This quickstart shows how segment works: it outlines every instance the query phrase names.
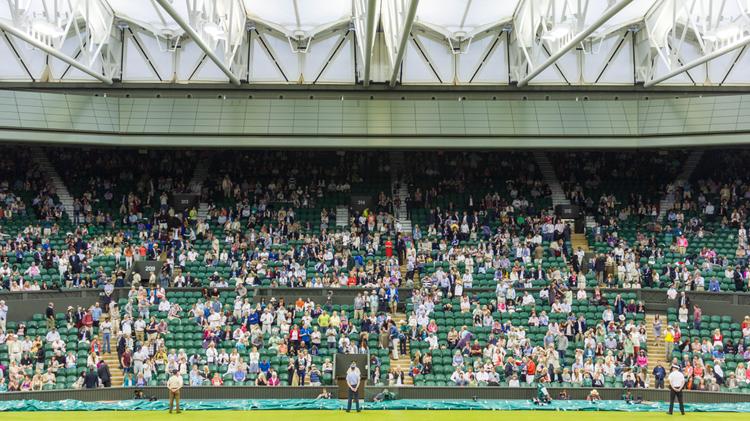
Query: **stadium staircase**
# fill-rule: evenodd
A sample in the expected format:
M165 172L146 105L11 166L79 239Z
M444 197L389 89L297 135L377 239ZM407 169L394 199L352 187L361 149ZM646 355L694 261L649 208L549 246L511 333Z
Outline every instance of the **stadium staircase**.
M193 193L200 194L204 183L209 174L210 160L201 157L196 164L194 171L193 176L189 183L189 188Z
M704 151L702 150L694 150L685 161L681 172L677 177L673 184L676 186L681 186L689 181L694 171L702 158ZM673 193L666 193L660 202L659 209L659 220L663 220L669 210L673 209L674 203L674 197Z
M583 233L571 233L571 243L574 251L578 250L579 246L584 252L588 253L591 251L589 247L587 236Z
M35 164L37 164L41 172L50 180L52 185L55 189L57 195L60 201L63 205L68 218L72 221L73 219L73 208L74 198L69 192L63 181L50 161L42 148L36 147L31 148L31 156Z
M101 355L102 359L106 362L110 370L111 379L112 387L121 387L124 382L124 376L122 371L119 367L119 363L117 355L117 340L116 335L111 335L110 341L111 353L102 353ZM100 340L102 339L100 334Z
M400 270L402 282L406 281L407 268L407 264L405 259L402 263L401 261ZM419 275L418 270L415 270L413 276L413 284L414 282L413 288L421 288L421 284Z
M400 359L396 360L391 359L390 364L391 368L404 373L404 386L413 386L413 378L408 375L411 363L410 356L410 344L408 339L407 341L407 351L405 355L399 355ZM405 313L397 313L392 315L392 319L398 324L407 323L407 318ZM380 374L386 376L388 373L382 373Z
M543 177L545 183L550 187L553 206L562 205L570 205L570 201L566 196L564 191L557 177L554 169L551 163L545 153L541 151L535 151L533 155Z
M195 166L193 176L189 184L189 187L192 192L201 195L203 184L208 176L209 174L210 160L206 159L199 159ZM199 202L198 217L204 220L207 218L209 209L209 204L205 202Z
M336 206L336 222L335 220L336 227L347 227L349 224L349 210L347 206L343 205Z
M403 151L396 151L390 153L391 161L391 171L392 175L391 186L392 196L399 198L399 206L394 210L396 219L401 225L400 233L411 235L412 231L412 223L409 219L407 205L406 203L409 196L408 183L402 178L405 171L406 163Z
M404 234L408 237L412 237L412 222L409 218L407 203L409 196L408 180L403 177L406 165L404 153L400 151L391 152L392 190L392 195L399 198L399 205L395 210L395 216L397 220L401 224L400 233ZM402 277L405 281L407 271L406 260L401 262L400 269ZM415 288L419 286L417 275L415 274L414 283L415 281Z
M653 327L656 313L646 313L646 319L648 362L647 373L652 376L652 378L650 387L654 387L654 380L652 375L651 374L659 361L661 362L663 367L669 372L668 363L666 356L666 348L663 337L655 337ZM660 317L662 321L662 332L666 327L666 315L660 313ZM665 379L665 384L669 384L668 383Z
M554 168L545 153L541 151L535 151L533 154L537 165L539 168L545 182L550 188L553 207L560 205L570 205L571 203L567 197L558 179ZM590 250L588 240L585 234L581 233L572 233L571 238L571 244L573 251L577 250L580 246L590 258Z

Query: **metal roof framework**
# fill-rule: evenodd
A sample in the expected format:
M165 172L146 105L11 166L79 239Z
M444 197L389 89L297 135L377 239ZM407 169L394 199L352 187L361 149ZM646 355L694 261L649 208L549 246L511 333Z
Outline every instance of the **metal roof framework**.
M0 3L0 82L65 83L177 84L360 85L467 87L478 86L562 86L566 87L641 86L721 87L750 85L750 0L265 0L8 0Z

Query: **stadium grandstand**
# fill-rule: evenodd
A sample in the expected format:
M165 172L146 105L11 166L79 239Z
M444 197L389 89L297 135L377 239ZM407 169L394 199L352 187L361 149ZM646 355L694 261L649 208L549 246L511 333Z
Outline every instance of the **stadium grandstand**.
M164 419L180 411L187 420L254 411L255 417L349 417L342 410L412 419L423 416L476 418L491 409L519 418L548 416L533 410L608 411L613 418L658 418L665 413L715 412L706 417L723 420L750 411L750 175L750 1L738 0L10 0L0 3L0 414L0 419L69 419L120 418ZM555 417L594 417L593 412L555 413Z

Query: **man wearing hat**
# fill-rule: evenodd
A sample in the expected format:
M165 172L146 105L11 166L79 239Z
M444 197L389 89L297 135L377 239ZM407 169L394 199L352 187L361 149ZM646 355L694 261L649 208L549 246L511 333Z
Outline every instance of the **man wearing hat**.
M171 375L167 382L167 386L169 390L169 413L172 413L174 403L176 402L176 413L180 413L180 391L183 386L183 379L179 374L178 370L174 370Z
M678 400L681 414L685 416L683 400L683 394L682 392L685 385L685 376L681 371L679 365L673 364L671 367L671 372L668 377L670 390L670 402L668 414L672 416L675 398Z
M346 376L346 380L348 388L348 395L347 408L346 412L351 412L352 400L354 400L356 404L356 408L357 412L361 411L360 407L358 394L358 390L360 383L360 378L361 374L355 362L352 362Z

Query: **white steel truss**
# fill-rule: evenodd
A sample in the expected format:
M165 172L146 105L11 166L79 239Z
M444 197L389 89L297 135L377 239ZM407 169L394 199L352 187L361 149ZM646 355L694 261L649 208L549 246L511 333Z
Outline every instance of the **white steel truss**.
M361 84L466 86L589 85L668 85L693 86L750 85L750 0L257 0L8 0L0 3L0 82L210 83L291 84Z
M647 14L644 20L645 32L638 53L639 65L638 69L645 87L654 86L742 47L750 43L750 3L737 0L733 2L713 0L661 0ZM691 48L697 50L696 56L688 62L683 58L684 51ZM658 67L664 68L665 72L657 74ZM738 13L733 13L728 9L733 6Z

